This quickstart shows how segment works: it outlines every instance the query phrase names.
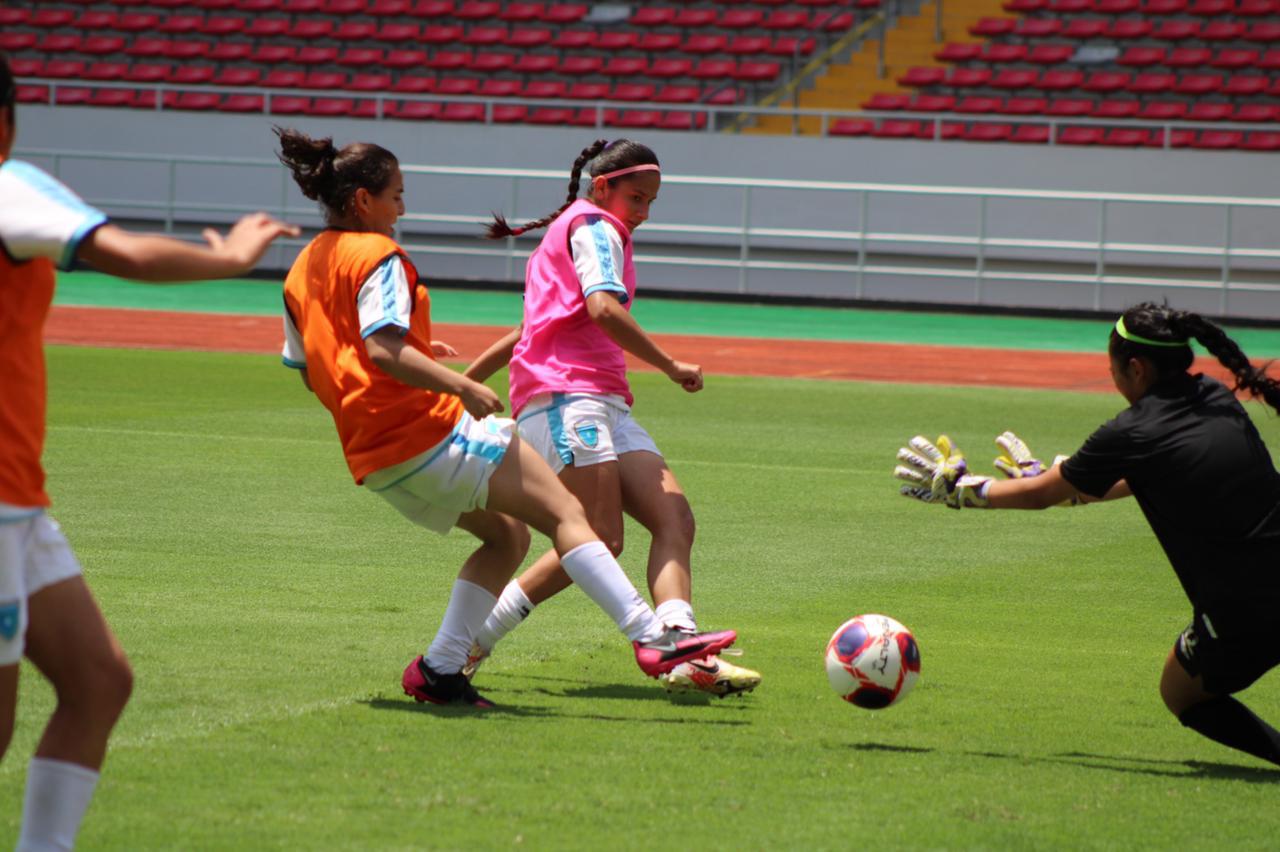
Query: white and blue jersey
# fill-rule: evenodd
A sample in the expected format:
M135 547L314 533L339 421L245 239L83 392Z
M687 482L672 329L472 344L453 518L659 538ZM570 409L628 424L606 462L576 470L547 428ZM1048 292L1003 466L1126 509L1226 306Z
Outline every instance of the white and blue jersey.
M620 303L626 303L629 297L622 279L622 271L624 260L624 240L614 225L599 215L586 215L572 228L569 241L572 257L584 298L600 290L615 294Z
M30 163L14 160L0 162L0 246L12 261L20 263L38 258L50 259L59 269L70 270L82 240L108 220L105 214L87 204L71 190L55 178Z

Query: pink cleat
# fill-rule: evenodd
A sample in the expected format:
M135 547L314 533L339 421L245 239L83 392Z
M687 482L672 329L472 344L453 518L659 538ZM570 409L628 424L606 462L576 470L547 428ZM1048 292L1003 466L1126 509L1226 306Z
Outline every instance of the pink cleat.
M736 632L731 630L711 633L692 634L669 628L655 640L648 642L633 642L637 663L645 674L655 678L670 671L682 663L714 655L736 642Z
M462 673L442 674L434 671L420 655L406 667L402 677L402 686L406 695L413 697L418 703L429 702L435 704L461 703L484 709L493 708L494 704L479 694Z

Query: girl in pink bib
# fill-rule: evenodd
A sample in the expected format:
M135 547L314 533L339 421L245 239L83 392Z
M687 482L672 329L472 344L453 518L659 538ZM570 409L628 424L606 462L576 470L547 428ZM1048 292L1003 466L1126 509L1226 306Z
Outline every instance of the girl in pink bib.
M629 140L599 141L582 151L572 168L567 201L551 215L514 229L498 215L487 232L491 238L503 238L544 227L548 230L527 263L523 324L492 345L468 369L465 375L480 382L509 362L511 404L523 437L538 450L587 510L592 527L615 554L622 552L624 510L652 533L647 578L658 617L673 628L692 633L698 629L690 602L690 559L695 525L687 499L651 437L631 416L632 394L626 377L626 353L656 367L690 394L703 388L701 366L674 359L642 329L629 312L637 289L631 234L646 220L661 183L660 165L652 149ZM524 619L535 606L572 584L550 551L506 587L473 647L470 671L488 655L495 643ZM760 681L759 673L710 657L680 665L663 679L670 691L699 690L721 695L752 690ZM579 179L589 163L590 189L586 198L578 198Z

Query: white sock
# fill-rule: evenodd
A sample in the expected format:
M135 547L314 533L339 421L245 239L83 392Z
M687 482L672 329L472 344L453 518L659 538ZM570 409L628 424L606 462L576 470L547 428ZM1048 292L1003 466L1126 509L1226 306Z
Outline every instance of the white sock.
M490 650L503 638L529 615L535 606L525 594L517 581L513 579L507 585L475 638L476 642L486 650Z
M98 772L67 761L36 757L30 761L26 785L21 832L16 848L17 852L50 852L71 850L84 815L92 797L99 777Z
M673 599L659 604L655 609L656 617L666 625L684 632L697 633L697 626L692 607L688 601Z
M473 583L458 578L454 584L442 623L425 656L428 665L439 674L457 674L465 663L473 639L494 607L497 599L487 590Z
M571 579L607 614L613 619L621 631L632 641L651 641L661 635L665 629L603 543L592 540L560 556L562 566Z

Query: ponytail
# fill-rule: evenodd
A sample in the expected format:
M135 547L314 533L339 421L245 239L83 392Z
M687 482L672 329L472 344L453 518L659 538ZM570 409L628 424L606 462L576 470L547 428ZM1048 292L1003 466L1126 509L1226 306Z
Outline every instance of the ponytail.
M563 205L551 214L517 228L511 228L501 214L495 213L492 222L486 227L485 234L489 239L498 239L517 235L548 226L577 199L582 172L588 163L593 163L590 172L593 177L640 165L658 165L656 154L646 146L623 138L612 142L601 139L583 150L573 164L569 184L567 198ZM610 178L610 183L623 177Z
M1189 343L1194 338L1235 377L1234 391L1247 391L1280 412L1280 381L1265 374L1269 363L1260 368L1253 365L1236 342L1229 337L1222 328L1199 314L1171 309L1166 305L1145 302L1126 309L1117 327L1128 330L1123 338L1117 329L1112 331L1109 349L1112 359L1125 360L1134 357L1144 357L1151 361L1161 375L1185 371L1191 366L1194 356Z
M511 236L518 236L529 231L545 227L553 221L578 198L581 173L586 164L599 155L609 142L602 139L583 149L573 164L569 182L567 199L556 211L540 219L532 221L521 227L512 229L500 213L494 213L493 221L487 227L485 233L489 239L499 239Z
M340 150L334 146L332 138L314 139L297 130L273 127L280 142L278 158L289 170L304 196L321 204L330 219L342 216L356 190L362 188L373 194L381 193L390 183L399 162L390 151L371 143L353 143Z

